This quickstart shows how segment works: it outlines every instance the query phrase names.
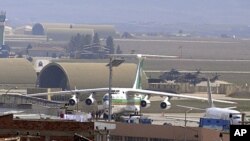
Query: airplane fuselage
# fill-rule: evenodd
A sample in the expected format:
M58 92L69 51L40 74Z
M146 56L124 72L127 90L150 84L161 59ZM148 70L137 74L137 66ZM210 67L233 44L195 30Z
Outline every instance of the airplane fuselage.
M127 112L129 113L134 112L139 112L140 110L140 102L142 98L142 96L140 95L130 95L125 92L127 91L122 91L122 90L120 91L115 93L111 95L112 97L112 104L111 102L112 110L112 114L122 113ZM105 94L103 97L103 104L104 112L107 113L108 113L109 105L109 94Z
M206 112L204 117L209 118L217 119L230 120L231 122L231 124L239 124L241 122L242 118L242 117L239 111L234 110L226 108L219 108L214 107L206 109ZM230 115L231 113L231 117Z

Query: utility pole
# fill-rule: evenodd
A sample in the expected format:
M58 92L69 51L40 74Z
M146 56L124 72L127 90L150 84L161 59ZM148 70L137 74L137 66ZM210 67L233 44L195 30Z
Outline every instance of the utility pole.
M109 108L108 106L109 110L108 114L108 119L109 123L111 121L112 107L112 93L111 95L112 91L112 70L113 72L112 68L115 67L117 67L125 61L126 60L120 59L114 59L114 55L113 57L111 54L109 64L106 65L109 66Z
M109 68L109 111L108 120L110 123L111 119L111 114L112 112L111 113L112 107L111 109L112 103L112 97L111 93L112 83L112 65L113 57L110 57Z

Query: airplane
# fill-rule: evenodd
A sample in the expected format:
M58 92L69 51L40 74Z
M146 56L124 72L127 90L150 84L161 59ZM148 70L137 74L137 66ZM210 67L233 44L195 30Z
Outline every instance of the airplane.
M238 110L234 110L232 109L237 107L231 107L223 108L215 107L213 102L211 88L209 78L207 82L208 84L208 99L209 105L210 107L206 109L206 111L204 117L204 118L221 119L226 120L230 120L231 124L240 124L242 120L242 116L241 112L237 111Z
M208 101L209 107L205 109L198 108L194 107L180 105L176 105L176 106L189 109L192 110L202 110L206 112L202 118L211 119L217 119L226 120L230 121L230 124L235 125L239 125L242 121L242 113L236 110L234 110L232 109L237 107L230 107L224 108L216 107L213 102L214 101L216 100L212 99L212 93L210 83L210 79L207 79L208 97ZM199 121L193 120L184 120L187 121L195 122L199 123ZM174 119L178 120L182 120L184 119L176 118Z
M162 110L166 110L170 108L171 104L169 101L171 97L187 98L207 101L209 99L205 98L180 94L169 93L149 90L143 90L141 84L141 79L143 71L143 63L146 58L174 58L177 56L161 56L157 55L137 54L115 54L109 56L114 57L118 57L129 58L134 57L139 60L137 66L136 74L134 83L132 88L111 88L111 103L112 108L111 113L113 118L118 115L125 112L132 113L138 113L142 108L146 108L150 107L150 96L161 96L166 98L160 103L160 107ZM87 93L91 95L85 100L85 105L89 106L93 105L97 103L96 96L97 93L105 93L102 99L102 104L100 110L104 110L104 117L107 117L109 110L109 92L108 94L109 88L95 88L93 89L77 89L69 91L62 91L47 93L41 93L31 94L27 95L32 97L37 96L58 95L62 95L69 94L73 96L69 100L69 105L73 106L78 103L78 98L80 93ZM213 100L217 102L236 104L235 102L220 100Z

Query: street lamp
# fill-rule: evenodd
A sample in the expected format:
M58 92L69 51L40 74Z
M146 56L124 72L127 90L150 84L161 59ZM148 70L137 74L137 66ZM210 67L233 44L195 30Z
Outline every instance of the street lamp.
M187 116L187 113L191 111L192 110L194 109L187 109L189 110L185 111L185 124L184 124L186 128L187 120L187 118L186 120Z
M116 59L112 56L110 56L109 64L106 65L109 67L109 107L108 120L110 123L111 119L111 115L112 111L111 113L112 107L111 109L112 103L111 89L112 87L112 69L113 67L117 67L125 61L124 59L117 59L116 57Z

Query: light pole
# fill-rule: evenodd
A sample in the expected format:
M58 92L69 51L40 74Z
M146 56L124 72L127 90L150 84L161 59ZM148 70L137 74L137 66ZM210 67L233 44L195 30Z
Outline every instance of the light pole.
M185 125L184 123L185 127L184 126L185 130L185 137L184 135L185 141L186 141L186 130L187 126L186 128L187 121L186 117L188 112L189 112L193 109L187 109L189 110L185 111Z
M112 104L112 97L111 93L112 89L111 91L112 87L112 69L113 67L117 67L125 61L126 60L120 59L114 59L114 57L112 56L110 56L109 64L106 65L109 66L109 105L108 109L109 107L108 118L109 123L111 120L112 106L111 108Z
M180 46L179 45L180 53L180 59L182 59L182 48L184 47Z
M192 110L194 109L187 109L189 110L185 111L185 122L184 126L186 127L187 121L187 113L191 111Z

